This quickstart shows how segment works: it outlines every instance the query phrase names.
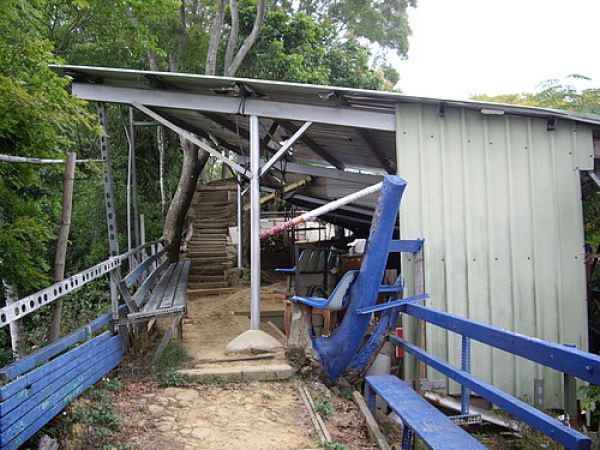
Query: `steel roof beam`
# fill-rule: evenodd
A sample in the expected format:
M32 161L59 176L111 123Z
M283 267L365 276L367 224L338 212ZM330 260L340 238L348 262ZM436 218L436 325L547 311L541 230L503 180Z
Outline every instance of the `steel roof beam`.
M318 144L309 137L305 135L300 137L300 141L316 154L339 170L344 170L344 164L339 160L329 153ZM294 134L298 132L299 128L293 124L289 122L285 121L280 121L280 125L288 131L288 133L292 133Z
M396 174L396 169L395 164L391 162L380 147L374 142L372 137L367 130L357 128L356 130L363 140L371 152L376 158L381 165L382 168L386 170L390 174Z
M192 133L176 125L147 107L134 100L131 105L143 112L173 131L179 134L202 149L206 151L212 156L222 161L222 162L241 174L249 178L252 176L250 172L235 162L231 160L201 141Z
M265 99L245 98L199 94L185 92L114 87L108 85L73 82L72 87L73 94L83 99L93 101L129 104L136 102L148 106L173 108L231 114L256 115L267 118L303 121L386 131L396 131L395 115L393 111L375 111L353 108L311 105L299 103L274 101Z
M302 138L307 129L312 125L312 122L306 122L292 135L281 147L264 165L261 170L260 176L263 176L288 150L291 146L295 144L298 140Z

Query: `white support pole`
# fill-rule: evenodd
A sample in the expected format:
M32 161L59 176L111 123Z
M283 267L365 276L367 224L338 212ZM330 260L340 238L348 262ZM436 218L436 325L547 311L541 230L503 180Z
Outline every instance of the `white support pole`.
M250 127L250 168L252 175L250 182L250 203L251 207L250 230L250 245L251 259L250 263L251 277L251 310L250 324L252 330L260 330L260 289L261 285L260 250L260 240L259 236L260 228L260 177L259 162L260 150L259 127L258 116L253 115L249 117Z
M242 267L242 255L243 251L242 240L243 233L242 232L242 202L241 187L240 183L242 178L238 175L237 180L238 181L237 186L237 267L240 268Z

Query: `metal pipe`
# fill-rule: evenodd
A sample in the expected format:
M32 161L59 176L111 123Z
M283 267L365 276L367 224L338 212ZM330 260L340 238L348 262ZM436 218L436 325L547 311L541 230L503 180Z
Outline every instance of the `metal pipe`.
M313 123L309 121L303 124L301 128L296 131L293 136L286 141L277 152L273 155L269 161L265 163L260 172L261 176L265 174L285 153L305 132Z
M242 205L242 201L241 188L240 181L241 183L241 178L238 174L237 179L238 183L237 184L237 243L238 241L237 250L237 267L240 268L242 267Z
M462 337L461 369L466 372L470 374L470 355L471 351L470 338L463 336ZM470 390L463 385L461 385L461 415L468 415L470 408Z
M129 107L130 132L131 146L131 196L133 212L133 225L135 246L139 246L141 244L139 218L139 204L137 178L136 153L135 128L133 124L133 108Z
M324 205L311 211L309 211L291 220L278 225L270 229L260 233L260 240L304 222L311 220L322 215L354 201L377 192L382 189L383 182L381 182Z
M261 273L260 268L260 239L259 235L260 231L260 183L259 156L260 152L259 125L258 116L254 115L249 117L250 127L250 163L252 176L250 180L250 203L251 207L250 222L250 248L251 256L250 260L251 280L251 330L260 330L260 277Z

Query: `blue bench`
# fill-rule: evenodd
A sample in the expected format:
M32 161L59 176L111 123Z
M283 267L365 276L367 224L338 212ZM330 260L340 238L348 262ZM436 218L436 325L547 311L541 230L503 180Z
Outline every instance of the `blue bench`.
M429 403L409 386L395 376L389 375L385 376L366 376L366 391L367 403L372 412L375 413L375 394L382 398L402 420L404 427L402 442L402 449L409 449L413 431L430 449L451 450L481 450L486 448L468 433L458 426L449 418Z

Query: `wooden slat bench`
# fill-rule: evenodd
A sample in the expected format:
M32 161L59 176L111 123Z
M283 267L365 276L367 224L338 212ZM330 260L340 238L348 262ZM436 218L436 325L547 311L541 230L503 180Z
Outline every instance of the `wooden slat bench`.
M177 327L182 334L181 321L187 307L187 286L190 267L190 261L180 261L172 264L167 256L161 263L160 259L166 254L164 249L155 253L144 260L120 281L120 290L128 306L127 323L134 323L168 317L172 318L163 338L155 353L154 360L158 360L174 333ZM133 294L129 293L132 289L136 290ZM145 279L142 277L149 271ZM136 284L140 285L135 289Z
M375 394L382 398L398 416L402 419L404 426L402 449L409 449L412 431L418 435L425 444L431 449L450 450L481 450L487 448L453 422L450 418L439 411L399 378L389 375L383 376L366 376L367 400L370 409L375 413Z

